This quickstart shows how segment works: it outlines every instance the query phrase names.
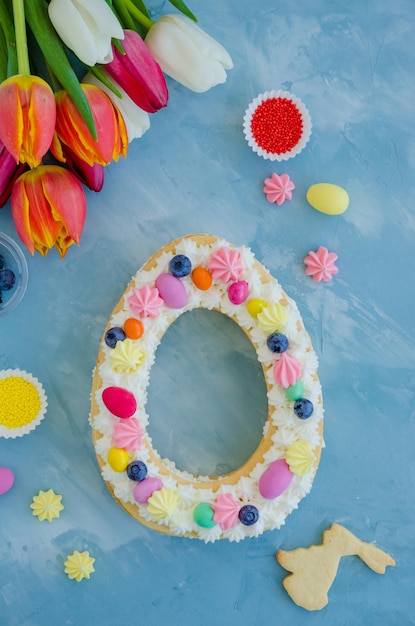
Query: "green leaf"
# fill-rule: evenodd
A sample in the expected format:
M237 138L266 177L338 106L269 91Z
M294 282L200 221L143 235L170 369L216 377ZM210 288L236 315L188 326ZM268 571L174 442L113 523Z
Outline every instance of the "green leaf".
M17 58L16 41L13 21L4 1L0 1L0 26L3 31L7 54L7 62L6 67L7 77L15 75L18 73L18 65Z
M169 0L172 5L181 12L191 19L196 22L198 22L197 18L190 10L182 0Z
M51 23L49 17L46 2L37 0L25 0L25 5L26 19L34 35L45 58L46 64L57 78L63 87L68 93L86 124L94 139L97 139L96 128L92 113L89 104L81 87L78 79L69 61L62 43Z
M151 19L151 17L147 9L147 8L142 0L132 0L133 4L148 18Z

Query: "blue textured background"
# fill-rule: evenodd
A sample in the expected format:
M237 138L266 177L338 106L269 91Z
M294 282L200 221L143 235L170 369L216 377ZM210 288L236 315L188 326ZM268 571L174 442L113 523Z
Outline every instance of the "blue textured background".
M47 417L31 435L15 440L0 439L0 465L14 469L15 487L0 498L0 622L1 626L158 624L165 625L307 624L404 626L414 624L415 484L414 353L415 142L414 133L415 3L411 0L314 0L211 1L191 4L203 28L227 47L235 62L226 84L197 95L169 80L170 106L152 117L150 130L130 147L128 158L108 167L103 193L88 193L88 214L80 248L72 247L63 263L54 250L45 258L27 255L31 278L26 297L15 313L0 320L0 368L21 368L33 373L44 385L49 401ZM192 232L213 233L238 245L247 244L297 302L318 355L325 402L325 448L312 490L282 529L238 544L223 541L207 545L200 541L162 536L136 523L114 502L98 472L88 422L91 375L105 323L133 273L158 249L173 238ZM190 470L199 462L208 468L236 466L255 448L266 413L262 376L249 343L236 326L228 343L226 320L190 315L188 323L175 324L162 342L150 388L153 436L160 450ZM355 557L343 559L325 610L310 614L293 604L280 584L286 572L275 561L275 551L320 542L321 532L335 521L390 552L398 564L379 577ZM244 110L259 92L283 88L303 99L314 121L312 138L302 154L282 165L263 160L250 151L241 132ZM315 212L304 199L307 188L318 181L341 184L350 194L350 208L336 218ZM303 257L321 244L338 253L339 272L330 284L316 284L304 274ZM40 523L28 508L34 494L49 487L62 495L65 508L58 520ZM262 191L263 180L273 172L289 174L296 185L293 200L280 207L268 203ZM92 579L76 584L63 573L63 560L74 550L89 550L96 560ZM0 229L16 238L8 204L0 213ZM153 4L157 15L172 9L166 2Z

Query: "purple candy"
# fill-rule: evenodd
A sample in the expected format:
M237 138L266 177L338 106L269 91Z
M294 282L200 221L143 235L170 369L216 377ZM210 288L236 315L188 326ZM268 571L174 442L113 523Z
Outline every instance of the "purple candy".
M187 305L187 293L183 282L171 274L163 273L156 278L156 286L159 292L160 297L162 298L167 306L174 309L180 309Z

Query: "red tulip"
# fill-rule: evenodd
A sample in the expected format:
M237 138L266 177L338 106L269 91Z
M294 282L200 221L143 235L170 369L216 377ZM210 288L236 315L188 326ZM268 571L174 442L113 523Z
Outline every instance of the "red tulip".
M22 173L28 169L27 164L16 163L13 157L0 140L0 208L4 206L10 196L13 185L15 181Z
M42 79L36 76L27 75L15 75L3 81L0 85L0 139L13 157L16 163L26 163L32 168L37 166L50 147L55 126L56 108L53 92L49 85Z
M79 244L86 214L86 198L82 185L70 171L57 165L42 165L21 175L13 185L11 200L12 214L18 235L31 254L36 250L44 256L55 245L62 259L73 242Z
M67 145L77 157L91 166L95 163L107 166L113 159L118 160L119 156L126 156L128 145L128 138L124 120L118 109L101 89L93 85L80 84L90 105L97 132L97 139L95 140L88 129L82 117L66 91L60 91L55 94L56 104L56 135L51 149L54 154L58 153L57 142Z
M55 133L54 141L52 143L51 150L58 161L65 163L72 173L85 185L91 190L97 192L101 191L104 183L104 166L95 162L92 166L81 159L72 151L70 147L60 142Z
M149 113L153 113L166 106L168 101L168 92L166 82L162 71L159 65L154 59L138 33L131 30L125 30L122 44L125 54L121 53L117 47L112 44L113 52L113 60L104 67L112 77L125 91L137 106Z

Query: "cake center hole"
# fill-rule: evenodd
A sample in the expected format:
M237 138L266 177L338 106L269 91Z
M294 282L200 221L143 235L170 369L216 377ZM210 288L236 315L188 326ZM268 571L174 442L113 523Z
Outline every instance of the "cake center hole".
M264 375L253 346L241 328L229 318L219 312L197 309L182 315L172 324L163 337L156 353L156 360L151 369L147 403L147 412L149 416L148 432L159 455L174 462L177 468L195 475L210 476L222 475L238 468L251 456L258 446L263 434L263 428L267 418L268 406Z

